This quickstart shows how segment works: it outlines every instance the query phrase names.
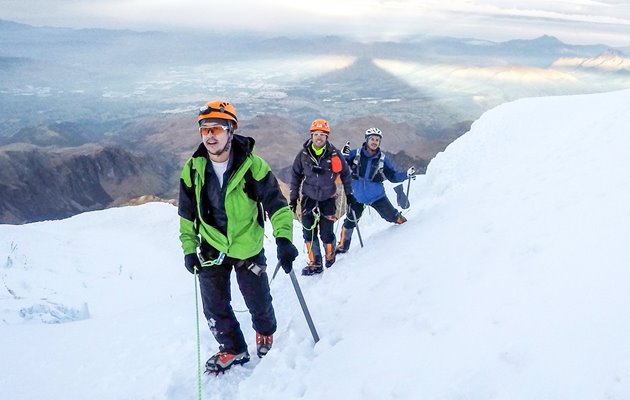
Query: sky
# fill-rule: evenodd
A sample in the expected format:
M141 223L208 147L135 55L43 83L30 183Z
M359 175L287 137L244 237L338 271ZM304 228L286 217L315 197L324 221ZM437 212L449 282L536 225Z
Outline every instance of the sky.
M17 226L0 224L0 398L18 400L42 398L61 399L324 399L367 400L398 399L620 400L630 398L630 330L629 251L630 223L629 136L630 90L598 94L523 99L498 106L482 115L467 132L431 161L426 174L411 183L407 224L395 227L367 210L359 224L364 244L363 248L355 236L351 249L320 276L297 277L321 341L314 343L288 276L281 272L270 285L279 326L270 353L218 376L202 376L200 397L197 368L196 281L184 268L178 237L178 219L175 206L159 203L89 212L62 221L47 221ZM253 354L256 338L241 296L233 284L233 305ZM202 361L219 349L202 321L200 344ZM274 244L269 228L266 243L269 265L276 265ZM304 250L296 262L296 269L307 263ZM293 240L301 242L297 222Z
M630 29L630 3L624 0L562 0L558 1L536 0L525 1L431 0L324 0L315 2L303 0L272 0L263 2L252 0L234 0L222 6L190 0L96 0L88 2L76 0L0 0L0 18L37 25L122 28L138 30L200 30L211 33L249 32L270 35L309 35L343 34L366 40L393 40L410 35L437 35L476 38L497 41L534 38L546 34L553 35L568 43L577 44L603 43L613 46L630 46L627 33Z

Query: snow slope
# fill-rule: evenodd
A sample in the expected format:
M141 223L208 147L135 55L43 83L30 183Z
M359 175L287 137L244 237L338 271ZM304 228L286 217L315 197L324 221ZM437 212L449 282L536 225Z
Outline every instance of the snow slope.
M314 345L289 279L282 271L271 285L279 326L272 351L264 360L256 359L219 377L203 376L203 399L434 399L582 400L630 398L630 305L628 239L630 235L630 90L603 94L525 99L500 106L484 114L466 133L432 161L425 176L412 183L406 225L392 226L371 212L360 221L365 247L361 249L355 234L352 250L321 276L298 278L322 341ZM176 209L164 203L86 213L64 220L17 226L0 225L0 399L198 399L194 279L182 266ZM203 361L219 347L202 322L201 345ZM238 314L253 354L254 336L247 312ZM276 265L272 238L267 239L269 265ZM242 298L234 287L234 309L245 310ZM297 266L302 267L307 257L301 253ZM294 239L302 241L297 224Z

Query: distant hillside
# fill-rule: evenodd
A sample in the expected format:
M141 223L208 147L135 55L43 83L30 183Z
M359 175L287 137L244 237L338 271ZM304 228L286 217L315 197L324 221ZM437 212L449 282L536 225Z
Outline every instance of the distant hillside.
M168 191L172 172L168 165L148 156L139 156L117 147L105 147L97 145L87 145L75 148L55 149L47 149L24 144L0 147L0 223L16 223L63 218L86 211L105 208L117 202L122 202L148 193L160 195Z
M32 141L38 144L14 143L0 147L0 223L16 223L62 218L85 211L105 208L134 201L173 200L177 198L179 171L201 142L194 117L185 113L154 118L138 119L113 135L99 136L92 131L94 127L88 123L55 123L21 130L18 134L5 139L5 141ZM432 137L405 123L394 123L380 117L358 117L332 127L330 141L340 149L349 140L352 147L358 147L363 143L365 130L373 125L384 131L383 148L398 168L405 169L412 164L423 173L430 160L456 138L468 130L470 123L453 126L450 133ZM269 115L264 115L241 121L237 133L256 139L255 152L268 161L279 180L290 183L292 162L309 136L307 127L288 119ZM140 200L131 200L141 196L146 196ZM125 144L114 146L110 143Z
M630 72L630 57L627 57L624 53L609 48L607 51L595 57L583 58L585 57L569 57L560 58L552 64L552 67L559 68L578 68L600 70L612 72Z
M80 122L54 122L50 124L22 128L13 134L6 136L0 138L0 146L15 143L26 143L38 146L71 147L78 146L99 141L101 137L93 122L87 122L82 123Z
M330 141L339 149L349 140L352 147L358 147L363 143L365 130L374 126L379 127L384 133L383 148L401 168L414 164L422 173L430 160L450 143L469 129L471 122L465 122L455 125L436 137L431 137L430 133L417 131L415 127L402 123L394 123L381 117L359 117L331 126ZM247 120L241 121L236 133L256 139L255 152L267 160L279 179L290 182L290 166L305 142L309 139L308 126L300 125L295 121L280 117L268 115L263 115ZM134 142L129 145L136 150L145 153L164 152L178 158L180 165L191 155L200 142L194 122L190 115L178 115L155 121L139 121L137 125L129 126L125 137L131 137L134 129L141 129L143 134L135 137Z

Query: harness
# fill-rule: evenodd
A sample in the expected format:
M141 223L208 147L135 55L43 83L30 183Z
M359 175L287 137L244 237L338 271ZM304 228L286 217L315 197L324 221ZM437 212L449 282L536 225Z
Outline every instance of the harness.
M370 181L376 181L375 178L379 177L379 181L383 181L387 179L386 178L383 171L384 165L385 154L381 150L378 162L377 167L369 178ZM361 158L362 149L358 148L352 163L351 170L352 168L352 179L359 179L359 175Z
M224 252L220 252L212 247L203 240L198 253L202 268L203 267L209 267L217 265L233 265L235 268L244 267L253 272L254 274L259 275L266 270L266 266L258 264L250 259L242 260L227 256Z

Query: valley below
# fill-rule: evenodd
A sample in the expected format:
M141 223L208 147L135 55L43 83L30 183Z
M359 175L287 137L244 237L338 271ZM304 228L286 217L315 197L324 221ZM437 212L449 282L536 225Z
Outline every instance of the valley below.
M176 202L180 169L200 143L196 122L197 108L212 99L225 99L235 104L240 122L236 133L256 139L255 152L268 161L279 180L288 184L293 160L307 138L311 120L325 117L331 124L330 142L340 149L349 140L353 148L362 145L365 129L376 126L384 132L382 148L398 168L405 169L412 165L422 174L432 158L465 133L482 113L502 103L526 97L579 94L615 90L630 87L630 68L623 49L612 49L604 45L580 46L566 44L550 36L496 43L469 39L413 37L404 41L362 43L338 37L284 38L226 37L216 43L211 52L221 57L207 57L209 45L180 34L107 30L80 30L25 25L0 20L0 223L13 224L63 218L86 211L145 201Z

